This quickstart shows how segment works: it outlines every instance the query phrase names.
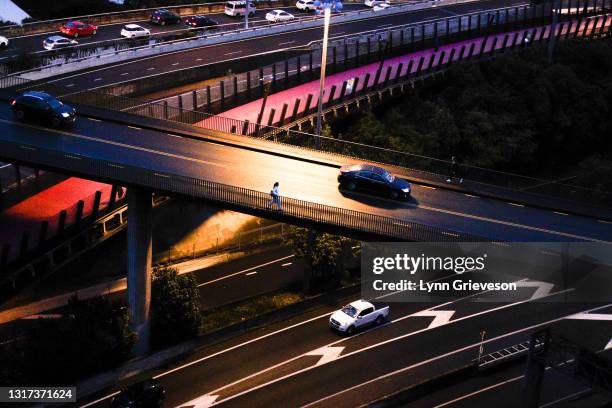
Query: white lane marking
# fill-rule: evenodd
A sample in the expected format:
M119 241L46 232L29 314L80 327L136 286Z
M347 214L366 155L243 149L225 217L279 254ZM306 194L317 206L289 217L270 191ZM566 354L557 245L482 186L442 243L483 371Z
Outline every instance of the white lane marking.
M610 221L599 219L598 222L609 224L612 224L612 221Z
M177 138L181 138L181 136L173 134L167 133L167 135L173 137Z
M155 67L151 67L146 69L148 70L146 71L150 71L155 70Z
M230 274L201 283L196 286L200 287L205 286L214 283L239 275L244 274L247 272L269 265L294 257L294 255L290 255L271 261L252 267Z
M197 58L196 61L201 61L204 59L201 58Z
M318 349L309 352L304 355L311 356L322 356L315 365L316 366L322 365L337 359L345 348L344 346L328 347L325 346Z
M89 117L87 119L91 121L97 122L101 122L101 120Z
M84 140L93 141L100 143L124 148L134 150L155 154L166 157L175 158L208 165L229 168L226 165L218 163L180 155L169 153L148 148L140 147L124 143L107 140L89 136L80 135L75 133L53 129L44 129L47 131L59 134L61 134ZM32 129L41 130L42 128L22 123L18 123L0 119L0 122L15 124L21 126L27 127ZM107 165L112 167L125 168L122 166L117 164L109 163ZM27 146L20 146L22 149L35 150L37 149Z
M61 314L34 314L36 315L25 316L27 317L23 317L19 320L35 320L40 318L41 319L60 319L65 315Z
M612 321L612 314L607 314L587 313L581 312L583 313L578 313L570 316L566 319L580 320L603 321ZM612 337L608 342L604 348L604 350L612 349Z
M133 126L128 125L127 127L135 130L142 130L141 128Z
M230 56L228 55L233 55L237 54L242 53L242 50L238 50L240 51L229 52L231 53L226 53L223 55Z
M342 35L347 33L344 31L340 32L335 32L331 34L333 35Z
M283 267L284 267L292 265L292 262L287 262L289 263L285 263L280 266Z
M530 288L536 287L537 289L533 294L530 300L532 300L546 296L549 294L554 286L553 284L547 282L537 281L524 280L517 283L517 287Z
M376 343L337 357L336 360L341 359L385 345L409 337L434 329L429 327L418 330L386 340ZM248 393L297 375L315 368L315 366L309 366L299 370L261 384L227 397L218 402L225 402L231 400ZM217 394L223 390L289 363L303 357L306 353L289 359L259 371L209 392L208 394ZM530 301L531 299L504 305L465 316L447 323L452 324L475 317L522 304ZM351 337L340 339L328 344L322 347L330 347L370 332L377 329L377 326ZM485 291L478 293L469 295L425 310L432 310L441 307L445 307L449 305L489 291ZM414 313L404 316L385 325L385 326L413 316L424 311ZM556 292L554 295L570 291L574 289L569 289L564 291ZM188 403L178 405L183 406Z
M154 175L158 177L166 178L170 179L168 178L172 178L170 176L163 174L162 174L155 172Z
M6 168L12 166L12 164L6 164L2 166L0 166L0 169Z
M65 87L70 88L68 87L73 87L74 85L74 83L69 84L65 85Z
M464 395L435 406L432 408L441 408L455 403L471 397L487 391L493 389L497 388L506 384L522 379L524 375L518 376L487 387L478 390Z
M477 196L470 194L464 193L465 196L473 198L478 198Z
M448 323L456 311L451 310L423 310L425 311L417 312L411 316L435 317L427 328L434 328Z
M330 312L299 322L289 326L241 343L231 347L193 361L159 374L152 378L157 379L167 375L199 363L242 347L273 336L303 325L307 324L322 318L330 316L333 312ZM84 408L113 397L120 393L118 391L101 398L80 408ZM453 274L438 278L430 282L433 282L457 276L454 273ZM398 291L393 293L387 294L375 298L372 300L377 300L397 293L401 293L403 291ZM439 307L443 307L453 302L448 302L445 304L439 305L431 308ZM396 322L411 316L409 315L402 318L397 319L391 322Z
M179 62L177 62L170 65L175 66L179 65Z
M105 396L100 398L96 400L80 406L80 408L86 408L97 404L103 401L113 397L119 394L120 392L121 391L117 391Z
M524 205L516 203L508 202L508 204L519 207L525 207Z
M409 206L416 208L453 215L461 217L483 221L487 221L493 223L518 228L549 234L562 236L592 242L608 242L603 240L590 237L587 237L544 228L531 226L527 225L480 216L444 209L422 205L406 204Z
M378 25L377 28L380 28L392 26L394 24L389 23L387 24Z
M568 216L568 214L564 212L554 211L553 211L554 213L559 215Z
M304 405L300 408L305 408L313 406L327 400L354 390L364 386L393 376L413 369L451 356L474 348L480 347L481 344L486 344L527 331L543 326L558 322L564 319L566 317L561 317L520 329L497 336L484 341L485 342L478 342L446 353L411 365L394 371L345 389L312 402ZM608 304L608 305L597 307L584 312L588 312L602 309L611 306L612 304ZM350 353L344 356L350 355Z
M245 274L245 276L249 276L252 275L257 274L257 271L252 271L254 272L249 272Z
M432 190L436 190L438 188L429 186L423 185L419 185L419 187Z
M582 390L566 396L550 402L542 405L541 404L539 408L545 408L556 405L560 402L577 397L583 394L585 394L593 390L591 388L587 388ZM550 369L550 367L546 367L546 370Z
M218 398L220 396L216 395L208 395L208 394L200 397L196 399L191 401L188 405L185 405L185 408L189 407L190 408L207 408L211 407Z
M288 42L284 42L277 44L280 46L291 44L295 43L297 41L286 41Z
M125 76L130 74L127 72L123 73L121 73L120 76Z
M103 78L99 77L97 79L96 77L93 81L95 82L103 80L101 79Z
M51 83L79 76L83 76L91 73L109 69L114 69L118 67L137 63L142 65L143 61L162 58L160 55L155 55L139 59L136 61L132 60L118 64L114 64L112 68L106 67L98 68L87 72L74 74L58 79L47 81ZM251 37L246 39L224 42L223 45L229 45L244 42L254 41ZM215 44L211 45L206 45L189 49L189 52L197 51L209 48L215 47L218 45ZM317 31L321 29L318 26L313 28L307 28L291 31L292 34L298 33L304 31ZM250 57L272 54L277 52L276 48L271 50L255 54L247 55ZM387 18L385 14L361 19L358 21L366 21ZM170 55L181 53L185 53L185 50L179 50L163 54L164 58ZM277 36L277 32L272 34L257 37L258 41L267 38ZM338 33L334 33L333 36L347 33L345 32L340 32ZM218 64L227 61L215 61L214 64ZM409 10L405 13L397 13L400 14L406 14L411 12ZM112 83L108 85L115 85L118 83Z

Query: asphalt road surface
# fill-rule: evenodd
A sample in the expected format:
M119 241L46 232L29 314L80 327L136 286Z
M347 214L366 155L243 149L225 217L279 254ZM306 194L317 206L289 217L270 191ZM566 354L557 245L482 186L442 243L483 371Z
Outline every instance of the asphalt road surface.
M152 35L163 33L185 31L184 18L181 24L172 24L164 26L151 23L150 20L142 20L113 24L99 25L97 35L87 36L83 36L76 39L80 44L84 44L121 38L120 33L123 26L130 23L137 24L150 30ZM3 51L0 57L0 63L4 57L8 57L19 52L32 52L44 50L42 44L45 39L53 35L60 35L65 36L59 30L60 23L58 23L58 30L45 33L21 36L10 38L9 47ZM278 8L258 8L254 17L249 18L249 22L264 21L266 12L275 9L282 9L288 11L297 18L312 15L311 13L300 10L295 7L280 7ZM243 22L243 17L230 17L223 13L206 14L220 24L234 24ZM362 4L346 4L344 10L349 11L365 9L368 8Z
M215 405L237 407L267 406L310 407L353 407L368 403L397 390L471 362L478 354L481 330L487 331L483 346L486 353L526 341L533 330L549 326L557 333L580 338L582 344L594 350L603 350L612 336L612 321L585 320L579 325L567 318L582 312L612 314L612 304L588 305L562 302L566 290L553 289L537 298L533 288L526 288L516 293L516 299L510 303L487 302L495 297L494 292L477 292L442 303L392 303L393 295L377 300L392 305L388 323L364 330L351 337L341 336L328 330L328 316L338 306L331 306L197 351L183 361L139 376L157 378L167 390L165 406L187 408ZM482 407L521 407L521 396L511 386L490 394L482 394L483 400L475 400L459 406ZM576 392L573 387L544 391L542 403ZM84 402L84 406L107 406L114 389ZM451 277L438 276L437 280L442 281ZM441 391L441 401L447 401ZM428 401L419 406L430 406Z
M169 72L179 71L183 69L211 64L284 49L304 46L313 41L321 41L321 27L315 27L250 39L230 42L217 45L206 46L149 57L141 58L83 72L68 74L50 82L66 86L71 90L95 88ZM432 19L451 17L467 13L513 5L526 4L524 0L486 0L482 1L384 16L377 16L364 20L340 24L331 24L330 29L330 39L339 36Z
M522 242L573 241L609 241L612 236L612 224L596 219L513 204L507 202L423 186L414 185L411 201L397 201L355 193L346 193L339 190L337 181L338 167L323 165L296 158L280 157L272 154L181 137L175 135L108 122L79 117L73 129L55 130L16 122L7 103L0 104L0 141L17 143L105 160L115 164L142 167L158 174L187 176L268 193L275 181L280 182L282 196L373 214L420 223L499 240ZM264 149L274 148L270 142L256 141Z
M299 258L295 258L288 248L274 246L261 251L250 254L240 258L191 272L195 278L199 289L201 309L207 310L243 300L252 297L292 287L300 287L303 274L304 260ZM0 340L5 341L17 337L32 327L33 319L17 319L4 324L0 325ZM120 291L107 296L112 300L127 300L127 295L126 291ZM45 311L42 315L48 314L52 315L63 314L66 309L62 307Z

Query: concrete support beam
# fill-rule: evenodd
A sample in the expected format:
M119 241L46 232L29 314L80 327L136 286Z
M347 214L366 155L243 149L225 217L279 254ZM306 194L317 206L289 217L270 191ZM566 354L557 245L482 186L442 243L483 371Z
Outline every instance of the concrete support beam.
M138 334L138 339L134 349L135 355L143 354L148 351L150 343L150 312L151 290L152 248L152 197L150 191L144 189L131 187L128 193L128 226L127 230L128 238L127 242L128 248L128 275L127 280L130 317L130 328Z

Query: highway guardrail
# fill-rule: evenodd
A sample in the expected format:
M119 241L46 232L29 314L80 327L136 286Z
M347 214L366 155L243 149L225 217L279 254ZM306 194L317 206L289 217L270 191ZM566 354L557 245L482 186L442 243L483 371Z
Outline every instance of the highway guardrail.
M91 67L171 52L185 50L192 48L251 38L276 34L301 29L316 27L323 24L322 16L315 15L306 17L297 18L291 21L274 23L264 22L259 22L248 28L235 28L239 23L225 25L211 32L205 31L194 35L193 30L185 29L178 32L162 33L143 43L124 39L110 40L99 43L82 44L67 48L61 51L39 51L32 54L40 59L35 63L41 65L33 69L17 72L10 75L21 75L30 79L39 79L64 73ZM376 12L370 9L337 13L332 14L333 23L341 23L366 19L374 17L396 14L430 8L477 1L478 0L430 0L426 1L414 1L398 4L386 10Z

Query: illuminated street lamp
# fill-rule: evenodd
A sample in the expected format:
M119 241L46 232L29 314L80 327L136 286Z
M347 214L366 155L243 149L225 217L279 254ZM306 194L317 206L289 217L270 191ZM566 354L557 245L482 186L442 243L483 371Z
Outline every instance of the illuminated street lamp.
M244 19L245 24L244 28L247 29L249 28L249 12L250 0L245 0L246 6L245 4L246 9L245 16L245 21Z
M316 135L320 137L322 125L322 107L324 94L325 76L325 72L327 56L328 36L331 11L329 7L324 8L324 30L322 46L321 66L320 83L320 89L318 103ZM316 141L316 149L320 148L320 140L317 136Z

